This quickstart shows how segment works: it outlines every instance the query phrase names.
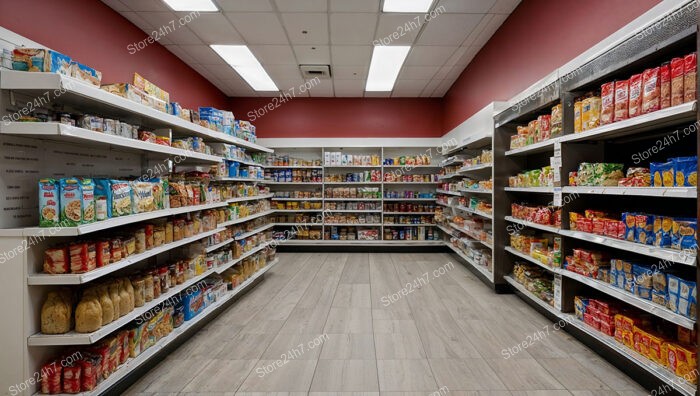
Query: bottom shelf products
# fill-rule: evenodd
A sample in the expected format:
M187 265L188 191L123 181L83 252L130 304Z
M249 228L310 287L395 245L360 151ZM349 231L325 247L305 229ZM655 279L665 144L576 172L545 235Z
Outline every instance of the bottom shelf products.
M553 276L543 268L531 264L520 262L514 263L513 278L536 296L548 304L554 307L554 297Z
M424 227L421 226L417 227L384 227L384 240L440 240L439 235L434 227Z

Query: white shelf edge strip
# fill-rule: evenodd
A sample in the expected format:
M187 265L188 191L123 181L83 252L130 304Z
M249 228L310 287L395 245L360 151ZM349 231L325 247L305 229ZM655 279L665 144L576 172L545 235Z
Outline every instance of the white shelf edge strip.
M522 225L528 227L538 229L552 233L561 234L562 230L553 226L543 225L536 223L519 219L511 216L505 216L505 220L514 223Z
M220 226L225 227L245 222L264 216L274 213L274 210L270 210L263 212L232 220L219 224Z
M273 194L266 194L264 195L257 196L243 197L231 198L227 200L227 203L231 203L248 201L255 200L260 200L269 198L273 198Z
M275 223L270 223L253 230L234 237L234 240L238 241L266 230L273 227Z
M207 247L206 250L207 253L214 251L229 244L235 240L232 238L230 238L220 243Z
M489 272L487 268L476 263L471 259L463 252L458 248L449 243L444 243L459 256L467 262L478 271L488 278L493 283L493 273Z

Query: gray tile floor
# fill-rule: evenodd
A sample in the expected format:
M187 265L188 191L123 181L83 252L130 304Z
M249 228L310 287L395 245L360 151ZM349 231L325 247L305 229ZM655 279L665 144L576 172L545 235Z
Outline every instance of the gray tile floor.
M282 253L279 265L268 273L264 281L139 380L127 393L133 395L194 394L252 396L272 395L287 396L351 393L366 395L427 395L442 388L443 395L487 395L646 395L644 389L563 331L554 331L550 322L514 295L496 295L448 254L297 253ZM505 350L532 338L540 329L545 335L507 359Z

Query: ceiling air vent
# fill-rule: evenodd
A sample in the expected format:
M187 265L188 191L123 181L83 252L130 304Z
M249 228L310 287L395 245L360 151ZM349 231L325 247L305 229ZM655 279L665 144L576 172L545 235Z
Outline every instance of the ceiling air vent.
M316 78L323 79L331 79L331 71L329 65L300 65L300 69L304 78L307 79L312 79Z

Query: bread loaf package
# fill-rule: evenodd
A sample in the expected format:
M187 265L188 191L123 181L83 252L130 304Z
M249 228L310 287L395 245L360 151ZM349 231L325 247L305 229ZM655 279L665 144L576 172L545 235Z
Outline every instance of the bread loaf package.
M615 83L613 82L602 84L601 89L601 110L600 125L604 125L614 122L615 104Z
M88 290L83 295L75 311L75 331L79 333L89 333L98 330L102 325L102 312L97 293L93 290Z
M640 115L642 110L642 94L643 74L636 74L631 77L629 81L629 117L632 118Z
M121 301L120 300L119 287L118 283L112 282L108 286L109 295L113 305L114 313L113 320L117 320L118 318L122 316L120 312Z
M670 62L666 62L661 65L659 69L660 91L660 109L671 107L671 79Z
M690 102L696 100L696 85L697 63L697 53L694 52L685 56L684 61L684 103Z
M675 106L683 103L684 97L684 58L673 58L670 65L671 71L671 105Z
M114 319L114 306L111 299L109 295L108 287L106 284L98 287L98 296L99 300L102 310L102 324L105 325L112 322Z
M128 308L129 308L128 312L132 311L135 307L135 294L134 289L131 282L128 277L127 279L126 277L121 279L123 288L126 292L126 294L128 298Z
M119 291L120 303L120 307L119 309L120 313L120 317L125 315L131 311L130 306L130 297L121 280L116 280L115 282Z
M629 118L629 80L619 80L615 82L615 90L614 109L615 107L614 120L616 122L621 121Z
M49 292L48 296L41 309L41 332L45 334L63 334L69 332L71 328L72 305L70 301L66 301L65 297L59 292Z
M661 94L659 74L660 68L656 67L645 70L643 74L642 91L642 113L645 114L656 111L660 109L660 98Z

